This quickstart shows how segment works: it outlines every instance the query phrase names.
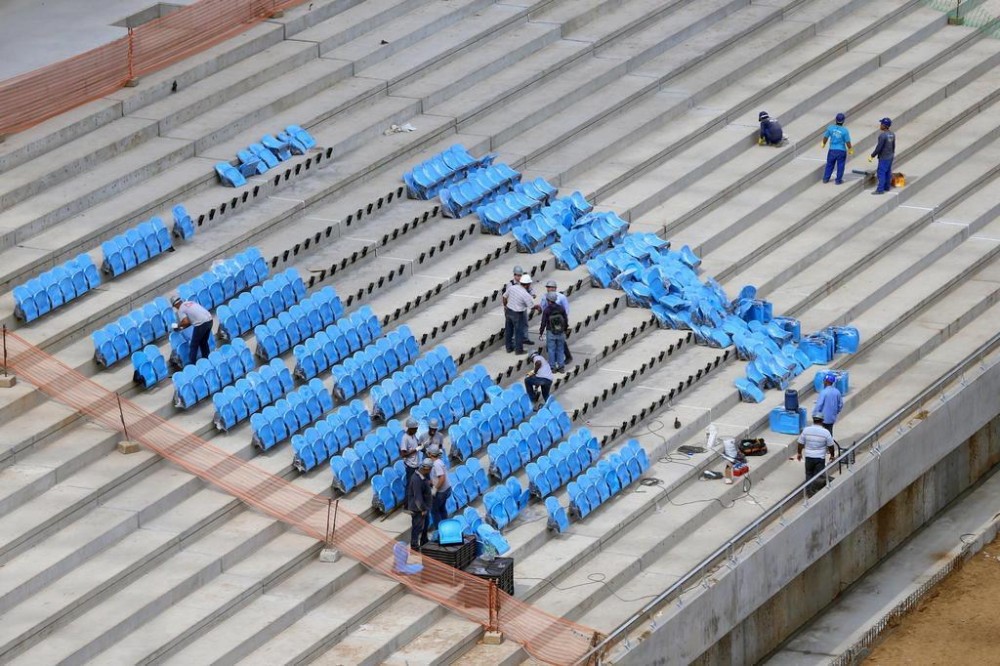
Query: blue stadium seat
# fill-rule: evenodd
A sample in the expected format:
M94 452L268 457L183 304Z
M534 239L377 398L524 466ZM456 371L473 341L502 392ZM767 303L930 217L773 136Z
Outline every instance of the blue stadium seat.
M554 530L560 533L565 532L569 527L569 519L565 510L555 497L546 497L545 504L548 516L547 525L549 529Z
M215 166L215 170L222 184L231 187L242 187L248 182L240 171L227 162L218 162Z

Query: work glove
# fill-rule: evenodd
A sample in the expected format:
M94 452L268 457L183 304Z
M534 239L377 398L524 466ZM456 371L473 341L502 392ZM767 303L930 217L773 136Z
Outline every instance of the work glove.
M822 142L821 141L820 148L822 150L826 148L826 144Z
M854 154L854 150L853 148L849 148L847 152L849 156Z
M762 145L761 146L765 145L765 139L761 137L761 138L758 139L758 145Z
M171 330L175 331L179 329L179 324L175 322L171 324Z
M874 161L874 157L872 156L868 156L867 160L870 164L871 163Z

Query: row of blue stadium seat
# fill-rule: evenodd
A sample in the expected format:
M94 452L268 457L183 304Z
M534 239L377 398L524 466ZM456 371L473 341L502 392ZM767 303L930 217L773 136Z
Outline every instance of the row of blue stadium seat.
M150 345L132 354L131 359L133 366L133 381L148 389L155 385L169 376L166 360L155 345Z
M151 344L170 332L171 324L176 323L176 314L165 298L158 297L150 303L93 332L91 337L95 348L95 362L104 367L108 367Z
M190 346L194 330L194 327L188 327L184 329L172 331L168 337L171 349L169 357L169 364L173 367L179 370L189 365L190 355ZM215 351L217 347L216 337L213 335L208 335L207 340L210 353Z
M252 444L261 450L266 450L289 438L299 431L309 427L333 407L333 400L320 379L313 379L309 383L289 392L272 405L265 407L259 412L251 415Z
M373 406L373 417L386 421L434 392L457 376L457 367L453 359L444 347L438 347L413 363L395 372L380 384L372 387L371 395Z
M341 363L330 368L334 379L334 395L340 402L345 402L408 363L416 357L419 352L419 346L409 328L404 325L375 341ZM429 369L422 364L420 370Z
M567 489L569 496L569 515L582 519L602 504L639 479L650 466L648 456L636 440L629 440L621 450L589 467L568 484ZM549 496L545 501L548 517L548 527L563 533L569 526L569 518L566 511L554 496Z
M371 417L361 400L354 400L330 414L302 433L300 438L293 438L293 449L294 453L293 464L300 472L308 471L359 440L372 430ZM310 382L320 381L315 379Z
M177 293L182 299L196 302L207 309L213 310L246 289L258 284L268 277L269 269L258 248L252 247L243 252L216 263L210 270L177 287Z
M106 241L101 244L103 255L102 271L112 277L116 277L173 248L171 236L163 221L158 217L153 217L149 221L141 223L136 227Z
M571 227L575 221L593 210L593 205L588 202L579 191L575 191L570 196L553 200L524 222L515 225L512 230L520 252L535 253L555 243L563 232Z
M502 391L495 392L491 389L492 398L478 409L462 418L448 429L449 438L452 443L451 456L459 461L468 459L490 443L497 440L512 428L534 413L534 407L522 384L516 383Z
M227 340L240 336L299 303L307 294L306 286L296 269L291 268L277 274L219 307L217 311L220 338Z
M530 499L530 494L528 490L522 488L516 478L509 478L503 485L499 485L484 496L484 506L486 513L486 520L498 530L502 530L510 524L527 505Z
M179 204L172 207L173 224L172 233L175 237L186 240L192 238L195 233L195 224L183 205Z
M587 428L581 428L572 434L569 439L552 448L549 453L526 465L526 470L529 481L529 488L535 497L544 498L551 494L570 481L593 463L597 462L600 455L600 444Z
M565 411L558 402L551 397L544 406L516 428L512 428L495 442L487 447L490 460L489 472L492 476L502 481L526 465L546 451L556 442L569 433L571 422Z
M228 431L240 422L276 401L294 388L294 381L292 375L281 359L274 359L271 363L247 374L244 378L238 380L235 384L212 396L215 409L214 423L219 430Z
M330 457L330 465L333 476L333 487L346 494L391 465L400 461L399 445L404 431L402 425L396 420L391 420L383 426L370 433L362 440L355 443L353 447L341 450L339 456L335 450Z
M316 141L307 131L296 125L289 125L284 132L278 133L277 137L265 135L260 143L251 144L247 149L238 151L239 166L235 167L228 162L218 162L214 168L222 184L232 187L241 187L246 184L246 177L264 173L281 162L291 158L292 154L303 154L308 150L316 146Z
M97 268L88 254L82 254L26 282L13 288L14 312L16 318L26 323L30 322L64 305L100 285L101 281Z
M469 170L465 179L438 191L443 213L448 217L459 218L469 214L478 206L501 194L511 191L514 185L520 181L522 175L505 164L499 163L484 168Z
M612 249L587 261L586 264L594 286L604 287L621 286L621 281L628 279L637 279L643 270L652 266L661 255L671 247L669 242L652 233L629 233Z
M255 368L253 356L249 348L240 337L231 343L211 352L207 358L199 359L195 364L187 366L172 376L174 387L174 396L173 401L176 408L187 409L219 392L224 388L233 384Z
M476 365L437 392L423 399L411 409L410 415L422 423L435 418L444 430L478 407L487 399L488 391L496 385L484 366Z
M558 190L540 177L534 180L515 183L511 191L497 196L475 209L480 221L481 229L496 236L508 233L516 225L529 219L540 212L543 207L548 205Z
M557 268L571 270L608 249L619 240L623 239L628 229L629 224L613 212L592 212L578 219L570 229L561 234L559 241L550 247L556 259Z
M478 159L474 158L461 144L455 144L444 151L417 165L411 171L403 173L403 178L409 197L417 199L429 199L437 196L441 188L465 179L470 169L490 166L495 158L492 153Z
M268 361L290 350L296 345L335 323L343 314L344 309L339 297L332 287L328 286L303 299L297 304L269 319L266 323L255 327L254 332L257 343L256 354L261 360Z
M293 349L296 365L293 374L303 380L311 379L358 351L381 335L382 330L377 316L369 306L363 306L349 317L343 317Z

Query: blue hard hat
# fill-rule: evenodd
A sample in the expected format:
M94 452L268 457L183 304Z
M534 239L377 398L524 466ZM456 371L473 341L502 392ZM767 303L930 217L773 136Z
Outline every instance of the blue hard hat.
M844 113L838 113L835 118L835 122L838 123L843 123L846 119L846 117Z
M837 378L836 374L832 372L828 372L824 377L824 381L828 383L835 383L837 379Z
M891 119L887 117L883 117L880 121L880 124L885 126L887 127L891 127L892 123Z

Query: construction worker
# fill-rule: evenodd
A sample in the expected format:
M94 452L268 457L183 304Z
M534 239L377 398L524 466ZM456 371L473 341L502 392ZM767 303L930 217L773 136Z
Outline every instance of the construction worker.
M416 436L419 425L417 421L412 417L406 419L405 426L406 429L401 438L399 446L400 456L404 463L406 478L407 487L413 474L420 464L420 453L423 448Z
M425 459L408 477L406 487L406 509L411 513L411 522L410 545L414 551L419 551L428 541L428 530L429 524L428 515L432 507L432 488L429 480L429 476L433 465L431 459Z
M874 150L868 158L869 163L878 158L877 173L878 183L873 195L883 195L891 186L891 178L896 142L895 134L890 130L892 123L891 118L885 117L880 120L880 133Z
M209 339L212 332L213 319L212 315L206 308L193 301L185 301L179 296L175 295L171 301L172 305L177 311L179 322L172 325L172 330L182 330L192 326L192 331L190 343L188 364L194 364L198 359L199 352L203 358L207 358L210 352Z
M828 183L836 167L836 178L835 182L838 186L843 183L843 177L845 169L847 156L854 153L849 131L844 125L846 117L844 113L838 113L835 118L835 124L829 125L822 138L821 147L825 149L829 140L829 149L823 177L823 183Z
M512 284L507 286L504 299L505 313L505 346L507 351L519 354L527 353L524 348L526 335L528 314L535 305L534 299L528 290L532 281L529 275L522 275L518 284Z
M825 466L825 457L828 453L831 463L835 456L835 442L831 433L822 424L823 419L821 415L813 414L813 424L804 428L797 439L797 458L800 462L805 454L805 475L807 481L820 473ZM811 483L807 490L807 495L810 496L828 483L825 474Z
M535 307L543 314L549 302L548 293L555 293L557 297L556 302L564 311L568 318L569 312L569 304L567 296L558 290L558 284L553 278L546 281L546 293L541 299L541 303ZM573 358L567 343L564 341L563 346L564 358L565 363L571 363ZM567 330L565 335L569 336L569 330Z
M439 430L439 422L437 418L431 418L428 423L428 429L421 439L421 444L425 451L436 445L442 452L445 450L444 443L445 438L444 433Z
M824 378L824 387L820 392L812 411L812 415L821 417L821 423L832 435L835 422L843 408L843 398L841 392L835 386L837 378L834 373L827 373Z
M760 129L758 141L758 145L767 145L776 146L781 144L783 139L783 133L782 128L779 122L770 118L769 114L765 111L761 111L758 116L758 120L760 124Z
M452 492L448 469L443 459L443 450L435 445L426 448L426 452L432 464L430 479L433 497L431 511L434 526L440 525L441 521L447 518L446 503Z

